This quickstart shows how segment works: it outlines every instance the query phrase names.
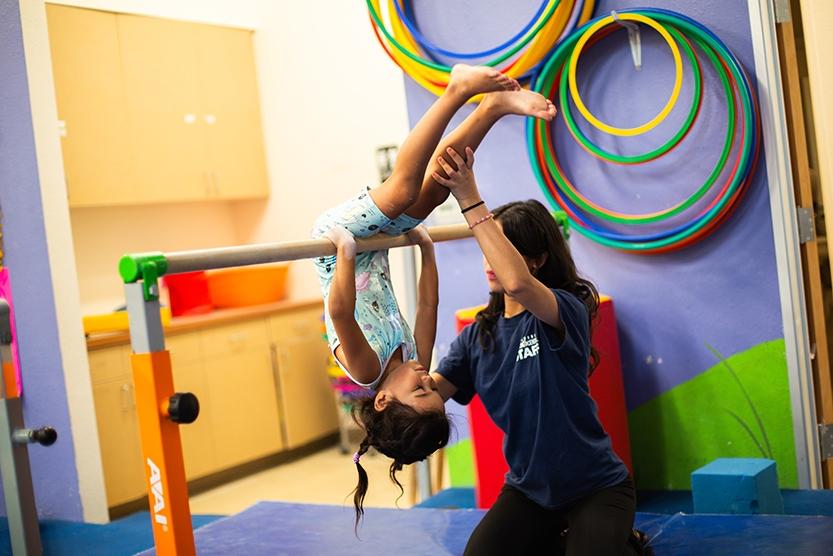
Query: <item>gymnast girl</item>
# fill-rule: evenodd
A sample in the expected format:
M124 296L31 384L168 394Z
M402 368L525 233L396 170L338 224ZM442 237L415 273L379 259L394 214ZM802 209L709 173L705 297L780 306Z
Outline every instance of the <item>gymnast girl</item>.
M315 259L325 305L325 322L329 344L336 362L354 382L376 392L357 407L354 416L366 434L353 458L359 478L354 494L357 526L363 513L363 502L368 486L367 476L359 459L371 446L392 459L389 478L402 489L394 474L404 466L422 460L447 443L450 429L443 401L429 372L436 331L438 282L433 245L421 222L450 195L431 175L443 171L433 159L448 148L477 147L493 124L504 115L515 114L552 120L556 108L540 94L521 89L516 81L491 68L462 65L454 66L446 90L426 112L402 144L391 176L378 188L362 191L355 197L321 215L313 226L313 238L328 237L337 247L337 255ZM379 233L394 235L407 234L421 248L422 268L418 286L418 305L413 333L402 316L391 287L387 251L356 253L355 238L366 238ZM453 115L474 95L486 94L481 102L462 124L443 139L442 134Z

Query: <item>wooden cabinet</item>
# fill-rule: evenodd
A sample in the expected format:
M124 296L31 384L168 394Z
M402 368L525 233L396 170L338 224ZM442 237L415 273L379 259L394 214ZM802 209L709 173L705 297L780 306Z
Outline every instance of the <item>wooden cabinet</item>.
M216 470L218 465L216 455L214 432L212 430L212 413L214 409L202 354L202 339L199 333L170 336L166 341L166 346L171 355L172 368L175 390L179 392L191 392L198 398L200 405L200 414L196 421L179 427L182 444L186 476L189 480L207 475Z
M177 391L194 393L200 401L200 415L194 423L180 426L186 474L189 481L288 449L297 448L334 432L337 428L337 414L326 371L328 349L321 335L321 306L317 304L272 315L256 316L246 320L168 335L165 344L171 355L174 386ZM144 473L129 357L129 345L89 351L91 370L108 501L110 507L141 498L144 494Z
M209 195L208 182L205 173L205 127L201 121L197 75L198 24L119 14L116 18L120 41L119 50L127 102L124 107L129 121L129 138L132 155L138 169L136 199L152 201L176 201L204 198Z
M224 199L264 198L269 194L251 32L201 24L51 5L47 8L59 117L67 125L63 145L70 207Z
M320 309L272 317L270 323L275 344L275 357L284 414L284 424L289 448L300 446L338 429L338 416L328 378L325 372L329 350L321 336L320 323Z
M261 123L260 102L255 71L253 45L250 32L213 26L201 25L198 31L198 69L201 110L206 132L206 169L213 195L222 199L256 198L265 196L268 183ZM252 60L247 64L241 63L241 60Z
M279 451L283 448L280 430L280 418L274 377L270 357L269 342L266 323L262 318L252 321L210 329L203 332L206 373L208 380L212 406L211 415L211 427L215 440L216 456L219 467L225 468Z
M129 349L124 347L91 352L89 358L95 406L97 416L99 439L102 448L102 461L108 505L115 506L142 497L144 493L144 470L135 404L133 384L128 364L129 356Z
M69 202L71 206L85 206L107 203L118 204L129 202L135 197L135 171L129 139L124 81L120 79L122 64L120 57L116 14L47 4L47 12L52 60Z

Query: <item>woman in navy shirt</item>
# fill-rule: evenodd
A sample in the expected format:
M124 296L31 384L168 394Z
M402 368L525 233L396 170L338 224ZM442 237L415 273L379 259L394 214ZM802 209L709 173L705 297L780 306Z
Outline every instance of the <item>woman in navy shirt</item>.
M624 463L614 454L608 437L598 419L596 406L589 394L588 376L598 359L590 343L590 326L598 305L598 294L592 283L579 277L567 246L548 210L539 201L513 202L490 212L480 198L471 169L474 160L472 149L466 149L466 160L450 148L446 156L456 165L456 169L441 157L438 161L448 177L434 173L434 179L451 189L485 256L484 264L490 291L490 303L455 340L433 376L442 397L467 405L475 394L479 395L489 415L505 434L504 453L510 468L500 496L471 535L465 554L581 554L640 554L640 534L632 531L635 506L634 488Z

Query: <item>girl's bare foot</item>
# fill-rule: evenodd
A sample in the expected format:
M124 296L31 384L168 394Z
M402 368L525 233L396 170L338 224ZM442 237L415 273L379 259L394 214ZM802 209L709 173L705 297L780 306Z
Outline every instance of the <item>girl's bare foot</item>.
M477 94L498 91L512 91L521 89L518 82L494 69L486 66L472 66L464 64L457 64L452 69L446 91L451 94L459 94L467 99Z
M513 114L533 117L550 121L555 117L557 110L551 101L537 92L523 89L514 91L492 92L485 96L482 105L486 108L495 112L500 115Z

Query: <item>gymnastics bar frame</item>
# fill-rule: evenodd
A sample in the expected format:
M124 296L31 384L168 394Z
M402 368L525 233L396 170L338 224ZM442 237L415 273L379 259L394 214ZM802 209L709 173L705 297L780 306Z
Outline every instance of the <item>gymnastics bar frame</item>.
M0 365L2 369L0 376L0 468L11 547L13 556L39 555L43 553L35 496L27 445L35 442L47 447L57 440L57 434L50 426L35 430L26 428L24 422L23 401L18 393L12 349L13 333L11 307L7 299L0 297Z
M311 240L165 253L157 252L124 255L119 264L119 271L124 282L132 350L131 360L151 520L156 550L160 556L189 556L196 555L182 450L174 397L186 395L174 392L170 354L165 348L164 333L160 316L158 277L168 274L277 262L336 255L335 245L326 239ZM357 240L357 252L388 249L413 245L407 236L380 236ZM465 223L428 228L433 242L443 242L472 237L472 232ZM408 298L415 297L416 279L407 279Z

